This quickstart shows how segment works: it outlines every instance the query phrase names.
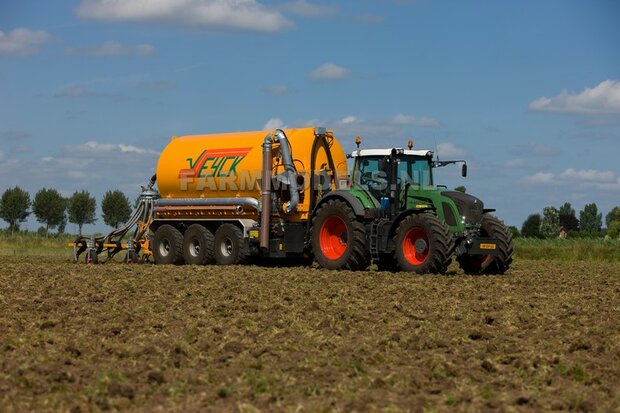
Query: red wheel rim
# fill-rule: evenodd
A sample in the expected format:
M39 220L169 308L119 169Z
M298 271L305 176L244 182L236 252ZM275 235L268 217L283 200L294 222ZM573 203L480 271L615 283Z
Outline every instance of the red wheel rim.
M325 257L331 260L336 260L342 257L345 253L347 249L347 245L348 237L346 224L343 219L338 216L330 216L322 225L320 231L320 239L319 237L321 251Z
M408 230L404 237L402 247L404 257L411 265L419 265L425 262L429 254L430 245L425 231L419 227L415 227ZM427 246L425 250L420 253L416 251L415 242L420 239L425 241Z

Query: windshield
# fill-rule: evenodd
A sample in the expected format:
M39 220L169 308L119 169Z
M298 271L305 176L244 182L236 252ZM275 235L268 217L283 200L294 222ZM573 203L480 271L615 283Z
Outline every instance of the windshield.
M416 156L401 156L399 159L397 184L407 184L425 186L429 186L433 185L431 167L429 158Z
M381 196L388 188L388 174L390 170L387 160L390 158L383 156L365 156L357 159L357 171L356 182L361 185L370 190L373 194ZM407 184L424 187L433 185L430 159L425 157L401 155L398 159L398 164L396 182L399 186L403 186Z

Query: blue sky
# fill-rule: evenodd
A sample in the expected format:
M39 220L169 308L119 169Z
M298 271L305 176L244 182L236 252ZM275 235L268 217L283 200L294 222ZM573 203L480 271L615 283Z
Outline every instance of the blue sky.
M520 226L528 214L568 201L579 211L585 203L596 202L604 213L620 203L620 4L616 1L485 1L365 0L333 2L314 0L59 0L53 1L3 0L0 4L0 191L17 184L33 193L44 186L56 188L66 195L83 188L100 198L107 189L121 189L132 199L155 170L158 154L172 135L262 129L266 127L319 125L333 129L348 151L354 148L354 136L361 135L366 147L402 146L412 137L417 148L437 149L441 158L468 158L470 177L461 179L458 168L445 168L438 173L437 180L450 186L464 185L509 224ZM105 231L101 217L95 226L85 226L85 231ZM39 226L32 217L26 227L35 229Z

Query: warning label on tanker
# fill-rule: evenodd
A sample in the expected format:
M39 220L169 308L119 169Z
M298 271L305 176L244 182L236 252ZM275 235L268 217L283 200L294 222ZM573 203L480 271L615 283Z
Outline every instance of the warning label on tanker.
M239 164L247 155L252 149L252 147L244 147L242 148L214 149L209 149L203 150L196 158L187 158L188 168L181 169L178 176L180 179L187 178L207 178L228 177L237 175L237 168Z

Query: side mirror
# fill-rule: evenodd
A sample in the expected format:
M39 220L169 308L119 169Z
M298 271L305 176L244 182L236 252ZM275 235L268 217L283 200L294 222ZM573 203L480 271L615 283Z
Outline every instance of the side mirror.
M467 177L467 164L463 164L462 167L462 177Z

